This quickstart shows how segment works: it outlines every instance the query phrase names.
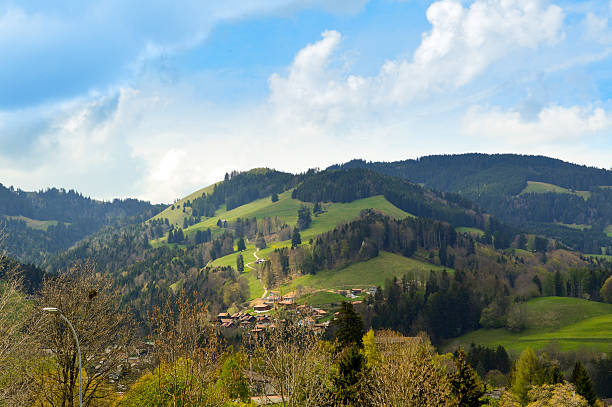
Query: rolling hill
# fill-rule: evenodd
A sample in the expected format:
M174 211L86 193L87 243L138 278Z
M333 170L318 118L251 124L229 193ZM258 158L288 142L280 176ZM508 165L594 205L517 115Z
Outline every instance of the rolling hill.
M460 346L467 347L472 343L493 347L500 345L515 353L520 353L527 345L537 350L555 344L564 350L594 349L599 351L612 352L612 305L575 298L549 297L543 297L530 300L526 304L526 329L519 333L513 333L504 328L496 329L479 329L451 341L445 345L448 350Z

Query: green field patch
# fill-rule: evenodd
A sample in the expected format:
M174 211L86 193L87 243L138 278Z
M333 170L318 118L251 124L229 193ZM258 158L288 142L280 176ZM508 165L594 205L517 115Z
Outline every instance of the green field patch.
M466 347L473 343L493 347L501 345L516 354L520 353L525 347L530 346L535 349L541 349L553 343L559 345L562 350L594 349L606 352L612 351L612 304L607 304L575 298L557 297L543 297L530 300L526 304L527 315L526 329L519 333L513 333L504 328L498 329L482 329L472 332L450 341L444 347L446 351L461 346Z
M608 234L607 235L607 236L612 237L612 224L605 227L607 228L604 229L604 233Z
M436 271L446 270L450 273L454 270L387 252L381 251L378 257L363 262L355 263L339 270L329 270L321 271L313 275L305 275L297 277L290 283L284 285L280 291L284 292L291 291L300 286L306 289L323 289L332 290L356 288L366 288L374 286L384 286L385 281L394 277L400 278L405 275L423 281L431 270Z
M591 197L591 193L588 191L582 191L572 190L559 186L552 184L541 182L531 181L527 181L527 186L523 189L519 195L530 193L546 193L551 192L555 193L570 194L579 196L586 200Z
M38 230L47 231L49 226L57 226L58 222L57 220L38 220L19 215L20 216L5 216L7 219L24 221L27 227L33 229ZM70 223L63 222L66 225L70 225Z
M568 228L577 230L582 231L587 230L591 228L591 225L579 224L568 224L557 222L555 224Z
M457 233L468 234L479 237L483 236L485 232L482 230L477 228L469 227L458 227L455 229Z
M174 203L175 210L173 210L171 205L150 219L162 219L167 218L170 224L174 224L182 227L184 217L185 218L191 216L192 210L190 207L186 207L183 213L183 204L188 201L192 201L197 198L201 197L203 193L210 194L214 191L215 184L213 184L198 190Z
M334 304L339 304L344 301L350 301L347 297L334 292L324 291L316 291L318 292L300 297L296 302L299 304L307 304L313 306L329 305Z

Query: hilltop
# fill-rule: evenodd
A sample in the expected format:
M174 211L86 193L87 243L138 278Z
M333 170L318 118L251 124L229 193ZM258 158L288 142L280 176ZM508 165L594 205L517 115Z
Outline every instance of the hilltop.
M588 253L605 254L612 251L612 240L607 232L612 224L612 171L569 163L556 159L540 156L505 154L469 154L425 156L418 159L392 162L368 162L356 159L329 169L350 168L363 168L409 180L439 191L453 192L473 201L505 223L517 226L530 233L541 234L561 241L574 249Z

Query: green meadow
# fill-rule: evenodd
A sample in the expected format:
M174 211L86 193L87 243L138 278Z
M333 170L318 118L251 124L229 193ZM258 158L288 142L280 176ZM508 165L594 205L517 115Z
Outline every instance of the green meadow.
M552 344L558 345L563 350L593 349L606 352L612 351L612 304L607 304L575 298L557 297L543 297L530 300L526 304L527 316L526 329L519 333L512 333L504 328L496 329L482 329L472 332L450 341L444 347L447 351L460 346L466 347L473 343L493 347L501 345L516 354L522 351L525 347L529 346L535 349L541 349Z
M527 186L521 191L520 195L530 193L545 193L549 192L569 194L580 196L584 199L589 199L592 194L588 191L577 191L568 189L552 184L541 182L531 181L527 181Z
M19 216L6 216L6 218L13 220L20 220L25 222L26 226L32 229L47 231L49 226L56 226L59 222L55 220L40 220L32 219L21 215ZM64 224L69 225L69 222Z
M300 286L317 290L333 290L355 288L367 288L373 286L383 286L386 280L394 277L401 278L405 275L423 281L431 270L436 271L446 270L450 273L454 270L388 252L381 251L377 257L363 262L355 263L339 270L329 270L321 271L313 275L305 275L295 278L289 283L282 286L281 291L288 292Z

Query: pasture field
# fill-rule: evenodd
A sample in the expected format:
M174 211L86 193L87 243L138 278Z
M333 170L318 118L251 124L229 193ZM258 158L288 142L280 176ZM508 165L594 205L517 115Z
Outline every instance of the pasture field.
M450 341L444 346L444 350L451 350L459 346L467 347L472 343L493 347L501 344L514 354L520 353L525 347L529 346L535 349L541 349L554 344L565 350L593 349L606 352L612 351L612 304L607 304L575 298L557 297L543 297L530 300L526 304L527 316L526 329L519 333L512 333L504 328L496 329L482 329L472 332Z
M482 230L477 228L471 227L459 227L455 228L456 232L464 234L466 233L475 236L480 237L486 233Z
M580 196L585 200L590 198L591 194L589 191L582 191L572 190L559 186L552 184L541 182L531 181L527 181L527 186L523 189L519 195L530 193L545 193L549 192L569 194Z
M605 233L610 237L612 237L612 224L610 225L609 225L604 229L604 233Z
M212 193L216 184L213 184L206 187L202 188L183 198L179 200L174 204L175 208L176 209L172 210L172 205L169 206L161 212L150 219L159 219L168 218L170 223L175 225L182 226L183 224L183 219L186 217L191 216L191 207L186 207L183 213L182 207L185 202L194 200L196 198L201 197L203 193L209 194Z
M339 304L344 301L350 301L350 299L344 296L334 292L324 291L317 291L315 293L303 296L299 298L296 302L299 304L307 304L313 306L329 305L334 304Z
M54 220L39 220L33 219L20 215L18 216L5 216L7 219L24 221L27 227L33 229L47 231L49 226L57 226L58 221ZM71 223L64 223L65 225L69 225Z
M339 270L329 270L321 271L313 275L305 275L297 277L290 283L284 285L281 289L283 293L291 291L300 286L306 289L331 290L358 288L368 288L374 286L383 286L386 280L394 277L401 278L406 274L421 281L427 276L430 270L437 271L447 270L451 274L454 270L388 252L381 251L379 256L370 260L353 264Z

